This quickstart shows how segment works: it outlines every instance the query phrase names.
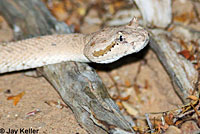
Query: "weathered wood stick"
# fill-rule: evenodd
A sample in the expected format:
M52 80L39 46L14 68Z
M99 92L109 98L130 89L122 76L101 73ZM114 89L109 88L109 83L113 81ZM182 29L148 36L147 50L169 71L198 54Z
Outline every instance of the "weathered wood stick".
M157 55L164 67L168 73L171 79L174 86L174 88L181 99L185 104L188 100L186 99L191 93L194 88L194 85L197 80L198 73L197 72L192 64L192 63L176 52L175 48L172 46L180 45L175 42L171 41L169 36L171 34L163 30L154 29L156 30L152 30L152 37L150 43L151 48L152 48Z

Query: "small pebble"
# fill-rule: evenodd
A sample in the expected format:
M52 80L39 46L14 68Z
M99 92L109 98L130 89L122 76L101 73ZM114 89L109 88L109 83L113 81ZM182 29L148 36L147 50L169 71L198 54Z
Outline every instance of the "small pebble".
M174 126L169 126L169 127L165 133L166 134L182 134L181 130L178 128Z

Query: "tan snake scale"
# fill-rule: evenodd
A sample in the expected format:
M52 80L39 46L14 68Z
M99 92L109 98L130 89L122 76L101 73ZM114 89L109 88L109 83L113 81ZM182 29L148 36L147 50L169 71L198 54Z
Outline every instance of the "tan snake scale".
M0 74L15 71L28 69L35 68L47 65L52 64L69 61L85 62L108 63L113 62L126 55L137 52L145 47L149 40L148 32L138 25L137 20L134 18L130 23L124 26L112 27L105 28L97 32L89 34L74 34L56 35L52 35L39 37L13 42L0 44Z

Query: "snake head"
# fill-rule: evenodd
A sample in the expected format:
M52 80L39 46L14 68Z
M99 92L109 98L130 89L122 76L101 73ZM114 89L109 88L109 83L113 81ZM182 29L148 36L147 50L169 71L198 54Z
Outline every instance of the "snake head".
M122 57L139 51L145 47L148 43L149 41L149 37L148 33L145 29L138 25L137 20L134 18L130 23L124 26L106 28L102 29L102 30L95 33L88 35L91 36L86 45L84 49L84 53L85 55L90 61L98 63L110 63L115 61Z

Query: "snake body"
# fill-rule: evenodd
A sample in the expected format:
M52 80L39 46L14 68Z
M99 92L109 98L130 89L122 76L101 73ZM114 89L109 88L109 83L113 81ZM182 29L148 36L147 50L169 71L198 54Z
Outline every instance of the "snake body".
M105 28L97 32L89 34L74 34L52 35L44 36L13 42L0 44L0 74L3 73L22 70L28 69L35 68L47 65L52 64L69 61L85 62L108 63L113 62L120 58L124 56L138 51L145 47L149 40L149 37L147 31L137 24L136 19L133 19L130 23L124 26L115 27L111 27Z

